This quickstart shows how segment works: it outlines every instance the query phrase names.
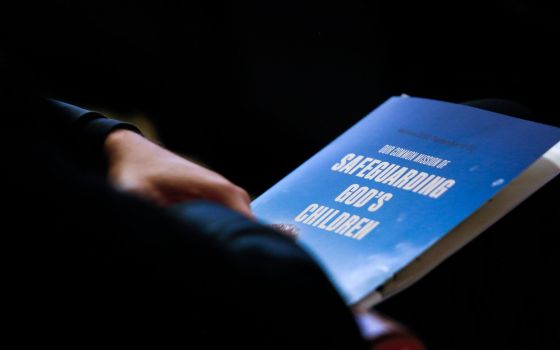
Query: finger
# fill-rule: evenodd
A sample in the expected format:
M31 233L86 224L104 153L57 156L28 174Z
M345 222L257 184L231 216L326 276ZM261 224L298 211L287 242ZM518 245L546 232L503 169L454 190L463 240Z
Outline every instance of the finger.
M244 198L240 197L236 198L231 198L226 200L223 204L235 211L239 212L240 213L248 218L252 220L255 220L255 216L252 212L250 205L248 204Z
M218 200L224 205L240 213L253 221L255 218L250 206L250 198L246 191L240 187L232 184L228 184L220 191L218 191Z
M426 349L422 341L404 327L394 321L374 312L362 310L363 311L355 311L355 317L358 326L363 337L373 350L424 350Z
M283 223L279 223L281 224L274 224L270 225L270 226L283 235L295 241L297 241L297 240L299 236L299 230L295 225Z

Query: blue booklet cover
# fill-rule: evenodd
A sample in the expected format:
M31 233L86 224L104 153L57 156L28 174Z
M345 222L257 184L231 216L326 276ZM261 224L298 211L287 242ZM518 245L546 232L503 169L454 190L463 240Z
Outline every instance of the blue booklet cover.
M316 258L339 291L349 304L355 303L375 290L468 217L560 140L560 129L467 106L419 98L393 97L379 107L251 203L256 216L264 222L284 225L297 235L297 241Z

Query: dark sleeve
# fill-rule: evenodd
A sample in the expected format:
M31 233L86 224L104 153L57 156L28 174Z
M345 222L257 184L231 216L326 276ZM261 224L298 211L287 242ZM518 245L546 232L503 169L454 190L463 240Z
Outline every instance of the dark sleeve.
M130 345L156 340L161 348L170 342L185 348L203 349L220 348L266 349L270 348L361 349L363 345L351 312L314 260L294 242L271 229L218 205L206 202L189 202L167 210L114 190L101 181L95 181L42 154L46 151L41 147L39 157L32 161L15 157L14 164L21 170L13 181L14 195L5 197L13 211L5 225L15 224L19 233L5 236L10 251L11 271L18 271L8 283L16 293L10 303L17 306L11 325L24 324L26 333L33 333L36 338L67 339L69 334L80 339L93 339L103 342L125 341Z
M79 143L84 147L95 152L96 150L100 152L105 139L109 133L117 129L126 129L134 131L141 134L140 130L132 124L113 119L108 118L100 113L82 108L68 103L53 99L46 99L44 106L53 123L58 124L65 132L71 134L67 136L74 142Z
M20 66L19 61L9 56L5 57L4 52L0 52L0 96L2 120L4 126L25 131L24 139L55 144L64 148L73 150L83 157L99 157L102 152L102 146L107 135L115 129L127 129L141 133L137 127L129 123L107 118L100 113L92 111L61 101L44 97L38 90L34 81L28 75L29 68Z
M222 317L236 333L227 335L243 344L243 338L251 337L251 341L269 348L276 346L283 348L296 348L304 344L314 348L329 348L362 349L363 343L349 308L344 302L313 258L292 240L257 222L251 221L231 210L209 202L193 202L177 206L171 211L178 219L194 228L194 232L211 238L220 248L225 257L220 275L223 280L216 285L212 294L224 312L230 314ZM224 290L223 286L229 286L229 291Z

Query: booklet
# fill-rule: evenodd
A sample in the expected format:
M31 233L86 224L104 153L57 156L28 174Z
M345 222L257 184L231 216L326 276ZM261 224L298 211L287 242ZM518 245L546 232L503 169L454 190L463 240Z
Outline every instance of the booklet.
M468 106L420 98L392 97L252 202L253 211L259 219L291 233L304 248L314 256L348 304L353 306L370 307L408 287L503 216L560 172L560 129Z

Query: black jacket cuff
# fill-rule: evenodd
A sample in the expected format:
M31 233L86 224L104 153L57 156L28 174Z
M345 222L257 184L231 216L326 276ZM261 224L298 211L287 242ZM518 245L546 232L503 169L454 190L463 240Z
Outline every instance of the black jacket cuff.
M90 148L101 150L107 136L116 129L123 129L130 130L142 135L141 131L137 127L132 124L113 119L110 119L98 114L100 117L89 119L79 126L82 135L84 136L89 144Z
M101 152L104 142L109 133L117 129L127 129L142 134L140 130L132 124L113 119L109 119L100 113L92 111L61 101L50 99L48 101L60 119L68 126L68 130L73 138L80 144L86 148L94 151L97 150Z

